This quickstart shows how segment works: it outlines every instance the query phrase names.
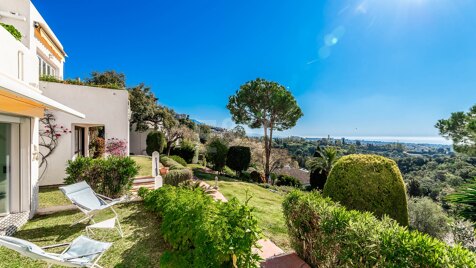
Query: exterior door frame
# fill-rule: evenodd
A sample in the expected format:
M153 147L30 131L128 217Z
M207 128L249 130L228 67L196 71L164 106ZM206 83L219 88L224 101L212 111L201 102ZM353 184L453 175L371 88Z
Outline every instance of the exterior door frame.
M20 128L21 124L21 118L0 114L0 123L7 124L10 126L9 154L9 158L7 162L7 195L6 210L4 213L0 213L0 215L7 215L13 212L17 212L18 208L21 204L20 197L22 196L20 191L21 179L21 152L20 148L21 140L20 142L21 134Z

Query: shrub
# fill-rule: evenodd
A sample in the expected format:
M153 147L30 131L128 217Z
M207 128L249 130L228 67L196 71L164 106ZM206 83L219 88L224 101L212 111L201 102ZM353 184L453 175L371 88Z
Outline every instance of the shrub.
M299 191L294 191L287 195L283 203L283 210L292 246L299 256L313 267L475 267L476 255L458 245L452 247L434 238L416 231L410 231L400 226L397 222L386 216L380 221L370 213L353 210L348 210L343 206L323 197L319 192L306 193Z
M255 267L259 258L252 250L260 236L260 232L256 220L253 215L253 209L246 204L240 204L235 198L227 202L216 202L209 196L205 195L201 188L192 189L166 186L153 191L144 190L140 192L146 208L158 214L161 218L160 230L164 239L170 246L170 250L163 253L160 260L160 267Z
M320 190L324 189L324 186L327 180L327 173L324 171L320 169L316 169L310 172L310 184L312 189L320 189Z
M185 167L177 162L171 158L166 156L161 156L159 160L164 166L169 167L170 170L184 169Z
M264 177L265 176L261 173L257 171L252 171L250 174L250 180L251 182L260 183L265 182Z
M166 142L165 137L163 133L158 131L152 131L147 134L146 141L146 152L150 157L154 151L160 152L161 154L163 150Z
M226 176L231 177L235 177L236 175L236 173L231 169L227 166L226 165L223 169L223 171L222 171Z
M192 163L196 152L195 144L189 141L183 140L180 144L180 146L172 148L172 154L177 155L184 159L187 163Z
M118 197L128 192L132 187L133 179L138 173L139 168L133 159L129 157L123 157L109 156L111 157L93 159L89 157L79 157L74 160L69 160L66 170L67 176L65 179L65 184L71 184L82 181L86 181L97 193L110 197Z
M226 159L228 150L228 146L224 140L218 137L214 137L210 142L207 147L207 159L208 161L213 163L213 168L217 171L222 171L226 163Z
M277 175L277 179L275 183L278 186L291 186L300 188L302 185L301 181L291 176L283 174L282 174L278 176Z
M250 147L240 146L231 146L228 151L226 161L227 166L233 170L237 172L237 176L239 176L241 172L242 171L248 169L251 159L251 152Z
M464 247L472 251L476 251L476 243L475 230L472 222L463 220L457 220L451 224L451 232L453 236L454 243L458 243L462 245Z
M408 203L409 219L409 224L410 228L414 229L432 236L439 239L443 239L446 235L450 229L450 219L443 210L441 206L433 201L427 197L422 198L411 198Z
M13 25L8 24L0 23L0 25L8 31L16 40L21 41L22 35Z
M241 173L239 179L243 181L249 182L253 181L251 179L251 176L249 172L244 171L244 172Z
M64 81L62 81L56 77L52 75L41 75L39 78L40 81L53 82L57 83L61 83Z
M181 157L177 155L173 155L168 157L185 167L186 165L187 167L187 162Z
M373 212L378 218L387 215L394 219L403 226L408 226L408 217L407 200L405 186L400 172L396 164L393 160L381 156L373 155L350 155L342 157L338 160L332 169L323 190L324 195L329 197L350 209Z
M106 145L106 151L109 155L118 156L126 156L127 154L127 141L125 140L115 138L111 138L107 140Z
M173 185L173 186L177 186L182 182L193 179L193 174L191 170L186 168L182 169L180 169L170 170L164 177L164 184Z

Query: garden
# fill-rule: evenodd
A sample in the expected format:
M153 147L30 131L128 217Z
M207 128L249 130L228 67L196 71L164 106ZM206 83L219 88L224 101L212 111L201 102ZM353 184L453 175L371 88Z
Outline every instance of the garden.
M305 185L303 181L281 171L298 165L285 149L273 149L272 128L268 125L263 126L268 134L261 138L247 137L242 126L218 133L209 126L195 123L187 117L179 116L171 109L154 105L150 114L159 115L163 130L148 131L147 139L147 156L133 156L115 155L77 158L68 162L65 185L85 181L95 192L114 198L130 194L135 177L150 176L152 152L159 151L164 186L154 190L139 188L138 196L115 206L124 234L123 238L107 229L93 234L93 238L114 243L98 264L108 267L257 267L261 259L253 249L259 247L258 240L268 238L286 252L294 251L312 267L476 267L476 255L474 251L474 229L470 226L455 225L451 242L445 239L448 231L438 227L448 224L441 207L435 207L433 200L408 198L408 189L396 161L383 156L370 154L341 154L333 145L316 148L316 156L309 159L306 164L310 169L310 185ZM280 130L292 127L300 116L300 111L290 93L278 84L260 79L246 83L230 100L228 106L235 122L256 127L257 119L244 112L250 109L247 105L261 98L270 98L262 92L255 92L257 88L269 88L277 94L271 98L285 115L292 110L294 115L281 120L275 127ZM72 240L85 232L86 222L70 226L83 215L78 211L72 210L37 216L20 229L15 236L40 245L56 244ZM460 211L468 220L475 215L472 205L473 187L449 195L447 202L461 206ZM40 209L69 204L69 202L56 188L42 188L39 195ZM8 267L37 267L41 264L0 247L0 256ZM143 98L156 101L151 92L137 87L131 91L131 105ZM155 123L141 109L141 117L133 110L133 126L140 128ZM229 202L216 201L210 193L218 190ZM112 217L110 211L97 215L98 221Z

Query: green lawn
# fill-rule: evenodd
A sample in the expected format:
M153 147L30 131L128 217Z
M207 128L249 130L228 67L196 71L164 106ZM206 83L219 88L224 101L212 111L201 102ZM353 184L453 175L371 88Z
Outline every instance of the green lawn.
M255 215L257 218L259 225L262 229L265 236L270 239L281 248L286 251L291 250L283 215L281 204L282 204L284 198L283 194L274 193L258 185L234 180L224 176L219 176L219 191L228 199L235 197L243 203L246 199L247 195L252 197L249 202L249 205L255 208ZM214 179L215 175L211 174L207 174L196 170L194 172L196 176L205 180L209 185L214 185Z
M116 230L107 230L95 232L98 240L113 242L113 245L104 255L99 264L104 267L157 267L161 253L166 249L166 245L161 236L158 219L153 214L146 212L141 203L129 203L116 206L119 215L125 237L121 239ZM31 220L16 233L15 236L32 242L41 246L60 243L69 242L80 235L85 235L85 224L80 224L70 227L70 224L81 218L83 214L76 211L64 212L42 217L37 217ZM21 256L15 252L2 247L0 249L0 267L47 267L44 263L35 261ZM111 218L113 213L103 213L98 216L98 220Z
M39 192L39 208L44 208L54 206L70 205L71 203L58 188L59 187L40 187Z
M152 176L152 162L151 157L147 156L131 156L131 157L140 167L138 177L151 176Z

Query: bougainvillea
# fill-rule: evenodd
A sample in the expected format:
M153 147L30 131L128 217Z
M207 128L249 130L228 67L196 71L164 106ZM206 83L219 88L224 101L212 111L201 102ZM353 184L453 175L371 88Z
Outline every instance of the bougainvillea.
M53 114L46 112L44 117L40 119L40 123L43 125L43 129L40 129L40 133L39 138L40 136L39 146L45 149L39 152L41 157L39 166L42 167L44 164L45 166L42 176L48 167L48 163L47 159L55 150L61 137L70 133L71 133L71 130L61 125L55 124L55 118Z
M108 155L121 156L126 156L127 154L127 141L125 140L114 138L109 138L111 139L107 139L106 146L106 153L110 154Z

